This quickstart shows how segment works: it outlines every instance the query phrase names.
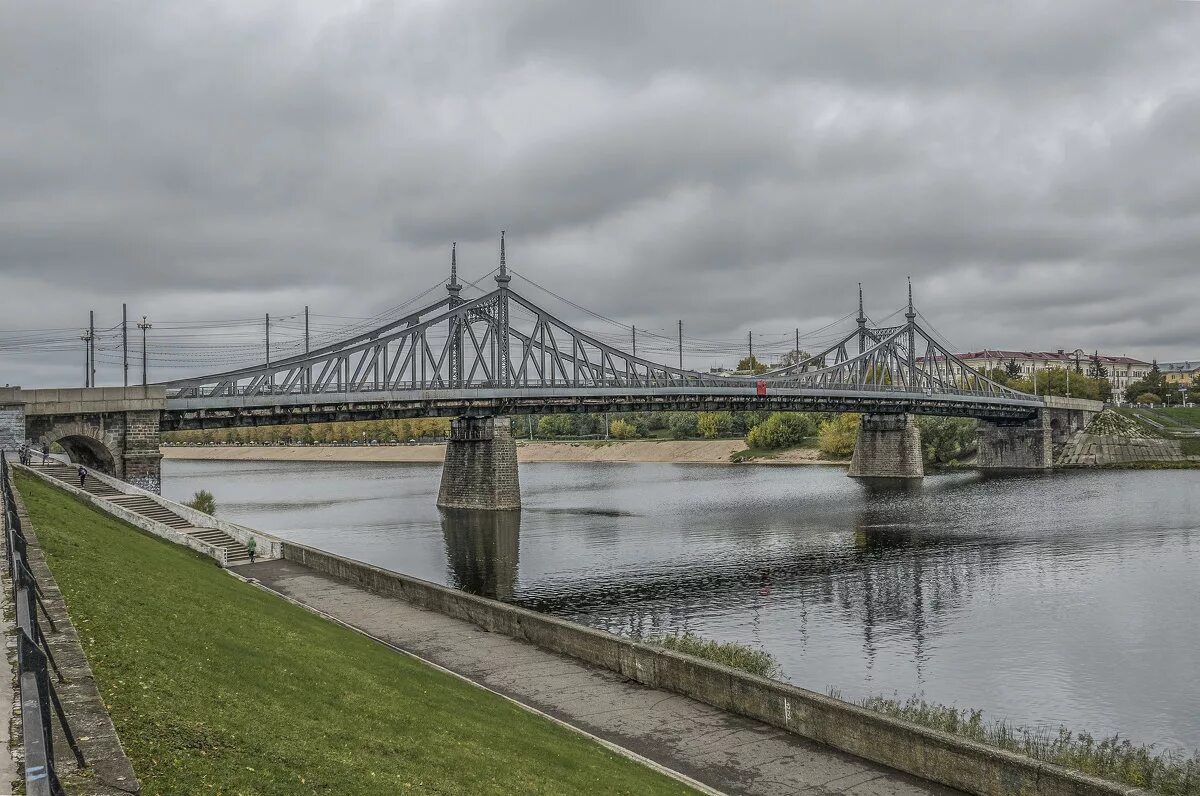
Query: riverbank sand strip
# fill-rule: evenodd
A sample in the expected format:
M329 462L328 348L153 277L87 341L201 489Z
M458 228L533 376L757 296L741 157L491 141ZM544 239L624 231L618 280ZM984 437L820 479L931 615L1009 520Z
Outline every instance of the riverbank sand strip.
M730 464L730 455L746 448L743 440L702 440L668 441L635 440L600 442L517 442L520 462L634 462L696 464L701 463ZM163 458L185 460L280 461L376 462L442 462L445 455L445 444L422 444L416 445L342 446L168 446L162 448ZM785 450L770 459L756 459L753 463L778 464L847 464L823 460L820 451L808 447Z
M238 567L236 572L306 606L488 688L725 793L770 796L801 793L846 794L869 796L957 793L769 727L680 696L640 686L612 672L497 634L489 633L472 624L347 584L291 561L279 560Z

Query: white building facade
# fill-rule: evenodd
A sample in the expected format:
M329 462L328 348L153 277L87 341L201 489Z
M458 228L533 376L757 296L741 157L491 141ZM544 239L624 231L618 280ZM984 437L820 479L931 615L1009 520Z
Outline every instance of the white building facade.
M1055 369L1065 369L1087 373L1092 364L1094 354L1084 352L1081 348L1070 352L1060 349L1055 352L1008 351L1004 350L984 350L957 355L968 365L978 370L986 372L994 368L1006 369L1010 362L1015 362L1023 378L1033 379L1035 373ZM1100 354L1099 359L1113 388L1112 400L1119 403L1125 401L1125 387L1130 383L1144 378L1152 369L1152 364L1131 357Z

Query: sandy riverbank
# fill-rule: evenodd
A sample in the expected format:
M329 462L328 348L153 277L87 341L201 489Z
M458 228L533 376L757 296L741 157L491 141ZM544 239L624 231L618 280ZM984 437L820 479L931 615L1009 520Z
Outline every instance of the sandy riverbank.
M521 462L603 462L730 463L731 454L746 448L742 440L704 440L670 441L633 440L600 442L518 442L518 457ZM196 447L172 446L161 449L165 459L252 461L415 462L442 462L446 446L439 444L424 445L346 446L210 446ZM846 462L824 461L817 449L799 448L781 452L773 458L751 460L751 463L776 464L839 464L844 466Z

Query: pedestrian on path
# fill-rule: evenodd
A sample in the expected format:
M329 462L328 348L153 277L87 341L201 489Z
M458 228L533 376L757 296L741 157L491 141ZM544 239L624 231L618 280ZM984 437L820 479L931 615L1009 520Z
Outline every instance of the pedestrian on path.
M86 478L88 473L84 466L80 466L78 469L78 474L80 486L82 490L84 487Z
M42 457L42 465L45 466L47 465L49 453L50 451L49 444L44 442L41 449Z
M255 537L251 536L246 545L251 565L255 563L256 551L257 544Z

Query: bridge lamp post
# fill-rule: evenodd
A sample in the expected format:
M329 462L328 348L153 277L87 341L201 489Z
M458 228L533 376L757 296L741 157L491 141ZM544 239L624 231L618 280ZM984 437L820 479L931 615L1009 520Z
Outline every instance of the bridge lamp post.
M152 328L152 324L147 321L147 316L143 316L142 322L138 323L138 327L142 332L142 382L144 388L148 383L147 364L147 330Z

